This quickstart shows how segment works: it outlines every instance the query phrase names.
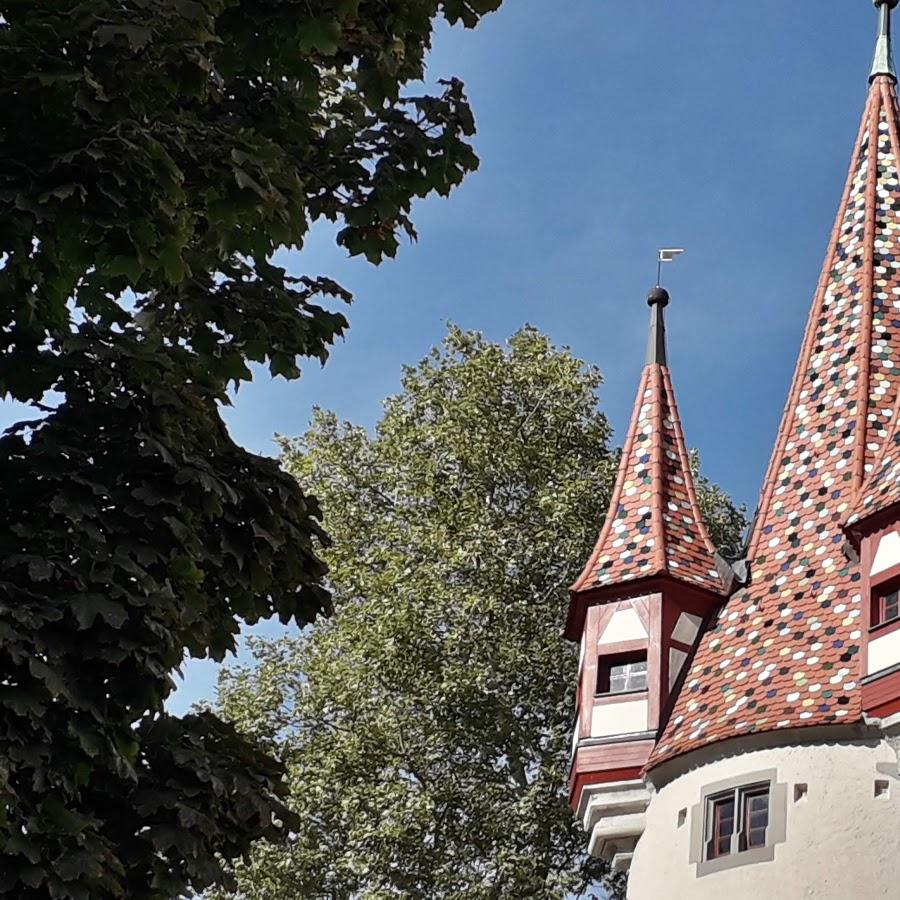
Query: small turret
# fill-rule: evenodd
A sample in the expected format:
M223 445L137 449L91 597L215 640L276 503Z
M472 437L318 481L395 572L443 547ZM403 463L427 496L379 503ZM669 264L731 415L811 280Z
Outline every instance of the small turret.
M648 295L651 312L647 355L611 501L595 550L579 579L572 585L566 636L582 644L576 735L571 778L571 801L593 833L592 851L614 859L620 868L625 867L642 828L642 812L648 799L639 775L650 754L675 685L706 617L722 602L728 587L719 572L721 562L709 537L696 500L693 479L667 363L665 311L671 297L658 285Z

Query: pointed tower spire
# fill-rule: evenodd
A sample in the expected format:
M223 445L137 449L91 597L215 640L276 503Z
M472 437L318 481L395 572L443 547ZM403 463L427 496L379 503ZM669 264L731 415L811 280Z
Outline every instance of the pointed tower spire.
M725 592L717 567L716 551L709 537L697 504L692 474L667 364L664 311L669 301L669 292L658 286L650 292L651 321L647 355L611 501L596 547L584 571L571 589L574 602L578 595L663 576L720 596ZM573 602L569 617L579 614Z
M651 309L651 318L646 363L667 366L665 319L664 309L668 306L670 299L668 292L658 285L649 293L647 302Z
M763 486L748 549L750 585L732 596L706 631L649 765L733 736L791 728L857 722L862 718L861 673L862 574L847 550L844 529L863 496L874 506L885 501L864 487L882 471L891 472L888 456L900 382L900 115L890 41L891 12L899 0L875 0L881 16L878 49L861 124L783 416ZM740 665L752 658L754 677L742 680Z
M564 636L582 645L576 706L578 711L570 773L570 802L574 810L582 810L593 784L627 783L631 789L650 753L663 714L705 620L719 607L732 585L724 566L720 576L719 561L698 507L691 470L667 364L664 312L670 295L657 284L648 297L651 313L647 354L610 504L595 548L579 579L572 585ZM608 849L622 862L633 849L636 839L632 820L641 818L650 796L646 792L630 790L626 806L615 805L622 812L592 847L602 856ZM621 718L622 699L631 701L629 719ZM620 674L634 671L634 681L622 680Z
M874 4L879 10L879 28L874 59L870 77L870 81L881 75L889 76L896 82L896 73L893 56L892 41L892 12L900 0L874 0Z

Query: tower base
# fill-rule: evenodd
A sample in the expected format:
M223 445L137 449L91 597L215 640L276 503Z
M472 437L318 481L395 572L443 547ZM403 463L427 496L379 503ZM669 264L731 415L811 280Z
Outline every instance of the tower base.
M835 900L897 898L900 884L900 779L896 738L876 728L862 728L849 736L847 730L822 728L736 739L714 759L700 751L672 761L651 774L658 786L645 813L645 829L635 848L629 876L627 900L658 900L664 896L689 900L758 900L762 897L780 900ZM740 850L736 836L733 852L718 856L709 847L715 798L759 784L769 784L769 810L765 846ZM797 741L766 747L766 741Z

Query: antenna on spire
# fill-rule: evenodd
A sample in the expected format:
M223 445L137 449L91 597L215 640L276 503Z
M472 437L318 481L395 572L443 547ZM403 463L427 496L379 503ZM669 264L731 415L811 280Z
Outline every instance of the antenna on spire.
M897 81L896 69L894 63L892 45L892 12L897 6L900 0L874 0L874 5L879 11L879 27L873 64L869 79L870 83L878 76L885 75Z
M658 288L661 282L661 272L662 264L673 262L679 256L686 251L682 248L663 248L658 250L658 261L657 280L656 284ZM900 0L895 0L895 2L900 2Z

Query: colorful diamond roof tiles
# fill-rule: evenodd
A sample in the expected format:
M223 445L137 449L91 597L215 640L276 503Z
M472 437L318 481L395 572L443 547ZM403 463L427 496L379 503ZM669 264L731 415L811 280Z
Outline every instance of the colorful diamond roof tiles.
M574 593L664 574L689 584L722 594L723 587L715 565L715 552L699 512L673 390L667 366L651 361L644 368L609 510L591 559L572 589Z
M860 720L861 573L845 556L843 528L869 474L876 486L900 459L898 450L886 463L900 381L900 200L898 110L894 78L884 75L873 78L846 186L763 491L749 551L751 583L728 600L702 638L668 722L647 766L725 738L755 732Z

